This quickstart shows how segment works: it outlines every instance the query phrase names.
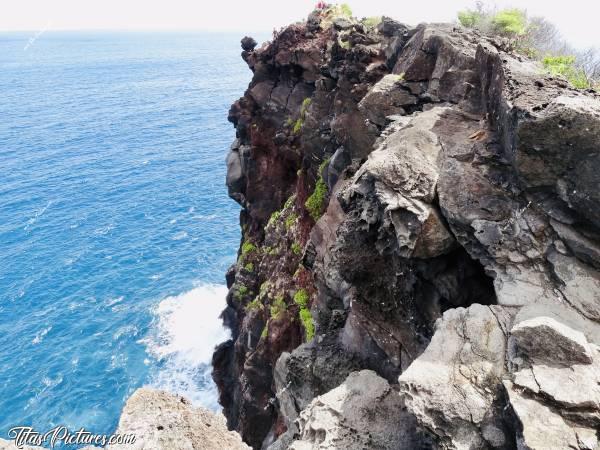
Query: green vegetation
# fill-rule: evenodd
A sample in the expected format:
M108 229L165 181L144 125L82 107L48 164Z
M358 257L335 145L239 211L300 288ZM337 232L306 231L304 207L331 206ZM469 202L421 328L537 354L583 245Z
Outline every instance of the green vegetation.
M312 101L311 98L307 97L303 101L301 105L300 113L298 118L294 123L293 128L292 130L294 134L298 134L301 130L304 124L308 107L309 107Z
M346 41L338 40L339 46L344 49L347 50L349 50L351 47L351 45L349 41Z
M249 272L253 272L254 270L254 265L251 261L244 266L244 269Z
M299 289L296 293L293 298L295 303L301 308L307 308L309 300L309 296L308 292L304 289Z
M271 226L277 222L281 216L281 211L277 211L273 212L269 219L267 226Z
M268 322L267 322L264 327L261 333L261 339L266 339L268 336Z
M294 203L296 198L295 194L293 194L287 199L284 205L284 209L287 209L293 206Z
M458 12L458 20L463 27L471 28L475 28L487 33L505 36L514 38L524 35L528 30L528 19L525 11L520 9L514 8L505 9L498 11L485 11L482 6L478 6L478 8L474 10L469 9Z
M515 8L498 11L499 12L492 17L492 22L499 34L511 36L522 36L527 31L527 17L525 11Z
M315 222L320 218L323 213L326 198L328 189L326 184L322 178L323 177L319 177L316 184L313 193L309 197L305 203L305 207Z
M302 248L299 243L295 242L293 242L291 246L291 248L292 252L296 255L300 255L302 252Z
M567 79L575 88L584 89L590 87L590 83L583 70L576 67L575 64L575 56L548 56L543 58L542 62L545 68L553 75L560 75Z
M244 296L249 295L250 291L248 287L242 284L238 287L236 291L234 291L234 298L239 301L241 301L242 300Z
M262 303L259 297L256 297L255 299L250 302L246 305L245 309L247 312L252 311L254 311L262 309L264 305Z
M278 319L281 315L281 314L287 310L287 306L285 302L284 297L281 295L277 295L279 296L276 296L270 308L270 313L272 318L274 319Z
M347 3L342 3L342 4L338 6L340 15L342 15L348 17L352 17L352 11L350 7Z
M241 253L241 254L243 258L257 250L257 247L252 243L247 241L242 244Z
M299 317L305 331L307 341L311 340L314 336L315 332L315 327L313 318L308 306L310 298L308 292L304 289L299 289L295 294L293 299L295 303L299 306Z
M298 134L302 128L304 121L305 120L301 117L294 122L294 125L292 130L294 134Z
M593 86L600 78L600 55L594 48L583 52L573 49L561 38L557 28L546 20L540 17L529 18L524 10L516 8L497 10L485 9L482 3L478 3L476 9L467 9L458 13L458 20L464 27L477 29L487 34L496 35L509 38L515 49L526 56L537 59L550 74L566 78L575 88L584 89Z
M476 28L478 24L480 24L483 20L483 15L480 11L470 10L458 11L458 17L459 23L463 26L467 28Z
M270 282L268 281L264 281L260 286L259 290L261 294L267 291L270 286Z
M311 313L309 309L305 308L300 308L299 315L300 319L305 331L307 341L312 340L315 334L315 327L313 318Z
M365 17L362 21L362 22L365 26L372 28L376 27L382 20L382 16L374 16L366 18Z
M290 230L291 228L296 222L298 218L298 215L294 213L291 213L285 220L285 226L286 230Z

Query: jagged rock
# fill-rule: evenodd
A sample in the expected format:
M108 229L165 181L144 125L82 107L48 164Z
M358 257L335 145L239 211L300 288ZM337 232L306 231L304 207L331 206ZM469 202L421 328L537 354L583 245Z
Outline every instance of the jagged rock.
M524 396L516 390L511 382L505 380L504 384L509 396L511 406L520 423L519 448L534 450L561 449L593 449L597 447L597 440L594 430L582 427L574 427L570 425L550 408L537 401Z
M409 89L404 87L402 81L402 77L397 75L390 74L384 76L365 96L358 105L360 111L373 123L381 127L386 125L388 116L397 115L403 115L407 112L404 108L418 104L418 100L416 96L412 95Z
M532 361L536 363L543 363L554 365L569 366L575 364L591 364L593 360L592 350L584 334L565 325L550 317L537 317L517 323L511 330L511 336L515 341L519 351Z
M504 357L506 349L506 328L510 315L500 307L473 305L468 308L457 308L445 312L442 319L438 320L434 336L423 354L417 358L399 378L401 395L410 413L415 415L419 424L437 436L443 448L468 449L492 447L497 448L510 448L512 438L504 428L502 421L495 409L500 397L499 389L504 369Z
M535 120L524 121L518 132L520 145L516 157L517 168L529 187L539 189L545 188L551 189L574 210L600 227L600 194L597 188L597 180L600 169L600 100L580 95L560 95L553 99L543 108L534 114Z
M387 37L397 36L401 36L408 32L409 30L407 26L389 17L383 16L377 26L379 32Z
M116 433L121 434L134 434L137 438L134 444L109 445L109 450L166 449L213 450L217 448L238 449L250 449L242 441L238 434L227 429L224 418L201 408L194 408L186 399L165 392L142 388L134 392L127 402L123 410Z
M552 219L550 222L553 228L568 247L578 258L589 264L593 265L598 269L600 266L600 246L593 240L587 237L573 228L565 224ZM564 254L566 252L560 252Z
M342 145L335 152L331 158L329 163L327 166L327 172L326 177L323 178L327 180L328 187L330 191L332 191L343 172L351 163L351 159L349 154Z
M400 256L429 258L441 255L451 250L454 245L454 239L433 203L439 174L437 163L441 149L437 137L431 130L444 111L444 108L436 108L420 114L414 118L399 121L393 124L386 137L380 141L378 148L370 154L368 159L354 177L354 182L344 195L350 197L357 195L366 197L369 192L373 192L383 212L384 219L392 224L397 239ZM369 202L363 208L363 214L369 214L373 206Z
M591 267L581 262L575 258L565 256L558 253L549 253L548 260L552 265L555 275L561 280L562 284L558 288L566 298L568 302L583 315L588 318L595 321L600 322L600 274Z
M423 437L416 432L414 419L403 411L400 399L395 389L384 379L378 376L372 371L352 372L340 386L314 399L299 417L299 437L290 446L290 450L321 449L361 450L366 448L376 450L388 449L393 450L414 449L423 443Z
M552 367L535 364L530 368L521 370L515 374L514 384L528 389L537 394L544 395L567 408L586 408L600 411L600 364L596 362L592 365L574 365L567 367Z

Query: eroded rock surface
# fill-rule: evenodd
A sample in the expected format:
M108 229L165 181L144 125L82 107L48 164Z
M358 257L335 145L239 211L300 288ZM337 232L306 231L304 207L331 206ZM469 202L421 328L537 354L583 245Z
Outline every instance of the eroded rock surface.
M473 449L554 448L590 449L597 445L600 416L598 401L598 346L600 342L600 229L598 186L600 167L600 98L596 92L574 90L563 80L545 74L537 63L507 50L507 44L449 24L408 26L384 17L379 24L334 16L333 8L313 12L307 21L284 28L259 49L244 43L243 58L255 74L247 92L229 111L237 136L227 160L229 194L242 205L243 238L238 261L228 274L228 307L223 316L233 339L217 348L214 375L229 424L254 448L332 448L365 444L366 434L349 439L350 412L338 407L370 395L355 386L353 400L346 398L348 380L374 373L380 385L397 391L401 406L390 400L386 407L400 411L388 420L400 430L409 423L417 426L413 448ZM361 417L358 428L383 414Z
M336 449L359 450L367 448L375 450L392 449L400 450L419 448L425 439L416 431L416 420L404 411L397 391L385 380L372 371L353 372L340 386L316 398L303 410L298 420L299 424L298 438L291 443L289 448L297 450L320 449Z
M228 430L223 417L201 408L195 408L184 398L164 392L143 388L137 390L128 400L123 410L116 433L123 435L136 435L136 443L107 446L108 450L144 450L148 449L165 450L169 449L178 450L213 450L223 448L235 450L249 449L237 433Z

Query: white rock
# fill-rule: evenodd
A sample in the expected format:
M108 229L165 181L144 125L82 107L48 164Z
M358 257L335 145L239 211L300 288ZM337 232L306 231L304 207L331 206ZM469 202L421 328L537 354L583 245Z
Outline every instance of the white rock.
M484 448L488 444L500 446L507 441L499 427L482 427L486 432L482 434L481 427L495 400L504 368L504 358L506 346L506 337L494 310L501 316L502 308L474 304L467 309L463 308L448 310L436 324L436 330L431 342L425 351L399 378L401 394L409 411L415 415L420 424L438 435L443 444L449 448L461 449Z
M527 398L514 388L511 382L505 380L504 384L509 395L510 403L518 419L522 425L522 433L518 440L519 448L530 450L571 449L585 448L578 445L578 435L575 430L565 422L561 416L555 413L549 408L535 400ZM580 429L579 434L589 440L589 433L595 431L588 429Z
M224 417L201 408L194 408L186 399L165 392L143 388L137 390L129 399L125 406L120 419L117 434L136 434L136 440L134 444L108 446L109 450L204 450L225 449L239 450L251 448L242 442L238 434L227 429Z

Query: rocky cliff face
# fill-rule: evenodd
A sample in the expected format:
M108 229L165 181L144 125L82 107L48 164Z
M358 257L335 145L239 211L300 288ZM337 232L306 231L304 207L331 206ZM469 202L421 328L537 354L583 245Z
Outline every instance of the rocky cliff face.
M228 422L252 448L496 449L596 448L600 421L600 98L596 93L573 90L565 81L545 75L538 65L510 51L509 44L443 23L411 28L389 19L357 22L331 9L312 13L307 21L285 28L259 49L250 38L244 39L242 56L255 75L245 95L232 106L229 117L238 135L227 158L229 194L244 207L240 217L243 236L238 261L227 274L229 293L223 319L232 331L232 338L214 352L214 375Z

